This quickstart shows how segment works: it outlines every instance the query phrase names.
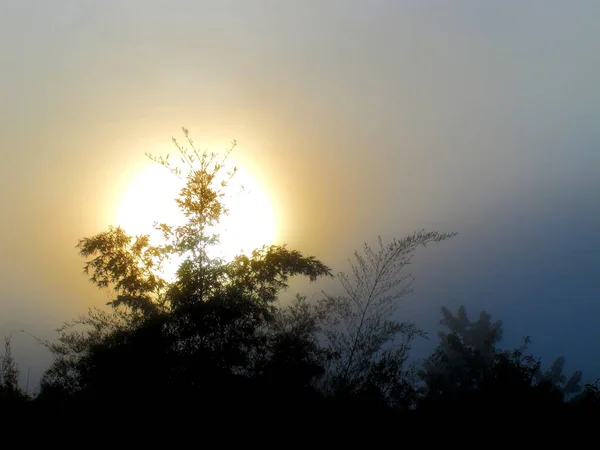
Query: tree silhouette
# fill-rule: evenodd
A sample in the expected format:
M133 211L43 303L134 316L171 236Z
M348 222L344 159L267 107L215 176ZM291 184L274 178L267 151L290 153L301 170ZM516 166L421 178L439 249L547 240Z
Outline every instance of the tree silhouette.
M103 410L117 404L144 414L158 404L163 408L181 408L194 400L206 404L205 412L232 411L248 403L248 396L276 399L270 392L273 386L285 386L288 391L307 389L311 378L321 373L316 343L310 333L301 331L297 307L281 311L274 305L279 294L288 287L289 277L306 276L311 282L322 276L331 276L331 270L315 258L282 246L270 245L255 250L249 255L238 255L231 262L209 257L208 248L218 243L219 236L214 229L225 210L223 189L235 173L235 169L222 176L226 158L196 150L188 132L183 129L191 151L175 142L185 169L171 165L168 159L153 158L185 182L177 202L187 221L184 225L154 224L162 232L163 242L151 242L149 236L128 236L122 228L115 227L79 242L79 252L86 260L84 271L95 285L113 293L109 311L94 309L63 326L55 343L46 343L56 358L42 380L42 398L62 397L69 405ZM167 281L160 276L160 269L165 260L175 255L182 259L175 281Z
M571 396L578 393L582 390L581 382L582 382L582 371L575 371L568 379L564 374L565 357L559 356L552 364L549 370L544 372L541 370L536 373L535 378L538 383L549 383L566 396Z
M420 404L420 409L443 417L453 411L455 419L484 420L488 418L504 421L508 420L515 421L538 417L550 421L560 421L565 412L564 395L580 391L581 372L575 372L568 380L563 374L564 358L559 357L546 372L542 371L540 361L528 352L529 337L525 339L521 346L512 350L504 350L497 347L502 337L502 321L492 322L489 313L481 312L477 321L473 322L468 319L465 309L462 305L455 316L446 308L442 308L442 323L450 332L439 332L440 344L423 363L421 377L425 384L425 395Z
M580 418L584 420L589 420L592 418L596 419L600 418L600 378L591 383L588 383L583 386L582 392L572 398L570 402L570 406L574 407L574 412L579 414Z
M431 356L423 362L422 377L428 387L428 395L432 397L466 389L476 389L481 382L488 376L497 354L497 344L502 338L502 321L492 322L489 314L482 311L477 321L473 322L468 319L464 305L460 307L455 317L445 306L441 308L442 317L440 324L449 330L448 334L442 331L438 332L439 344Z
M366 392L380 397L384 403L404 410L411 406L416 392L414 388L414 367L407 367L406 363L414 338L424 334L411 321L398 321L395 317L399 300L410 292L414 278L403 271L411 262L417 248L432 242L439 242L452 237L453 233L428 232L424 230L386 244L379 238L376 249L365 243L362 253L355 251L350 274L342 273L338 276L346 295L336 297L327 295L319 303L317 309L320 322L320 331L324 337L330 357L327 366L326 389L332 392L356 394Z
M9 398L25 396L21 390L18 383L19 375L19 370L16 362L12 354L11 341L10 337L5 337L4 354L0 358L0 399L5 400Z
M18 423L28 411L30 400L29 396L19 387L19 368L12 354L11 341L10 337L5 337L4 354L0 356L0 415L3 425Z

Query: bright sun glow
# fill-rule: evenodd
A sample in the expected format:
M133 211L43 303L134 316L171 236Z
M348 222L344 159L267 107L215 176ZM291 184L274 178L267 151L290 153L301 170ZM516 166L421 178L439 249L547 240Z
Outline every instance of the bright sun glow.
M229 214L222 217L216 232L220 234L220 244L211 251L210 256L230 260L236 255L242 253L248 254L254 249L274 243L276 236L276 224L275 215L269 197L258 181L240 167L225 191L224 205L229 210ZM115 213L113 222L131 235L149 234L153 242L160 238L160 233L152 229L155 221L175 225L181 224L185 220L175 201L184 182L157 163L150 162L144 168L134 175L120 198ZM171 280L178 265L177 260L165 267L164 275Z

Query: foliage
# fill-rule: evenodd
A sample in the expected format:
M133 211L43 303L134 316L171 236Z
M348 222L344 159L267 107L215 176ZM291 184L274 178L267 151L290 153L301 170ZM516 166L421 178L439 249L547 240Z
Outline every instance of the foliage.
M581 371L575 371L568 379L564 374L565 357L559 356L552 364L549 370L544 372L540 369L535 375L536 383L549 383L566 396L570 396L579 393L582 389L581 383L583 375Z
M10 337L5 338L4 354L0 358L0 399L6 400L5 399L13 397L20 397L24 395L19 386L18 379L19 381L19 370L16 362L12 354L11 343Z
M160 252L158 248L151 246L147 235L134 237L128 236L121 227L109 227L108 231L100 233L92 237L81 239L78 244L80 255L85 258L91 258L84 264L84 273L90 276L90 280L100 288L111 288L115 294L115 299L107 303L115 308L123 306L132 311L138 318L152 315L165 308L164 294L167 284L156 272L160 264Z
M203 266L211 262L216 263L221 261L209 258L206 249L219 242L219 234L215 232L214 228L219 222L220 218L229 212L224 203L225 189L230 181L237 171L237 167L223 173L227 159L236 146L235 140L223 157L215 153L201 152L194 143L187 129L183 127L183 133L189 147L184 146L174 138L172 140L178 151L183 168L172 163L169 153L165 158L148 154L149 158L165 167L173 174L185 182L176 201L187 221L183 224L174 226L166 223L155 224L156 228L163 232L164 242L160 248L164 255L190 255L191 259L199 262Z
M13 423L17 423L23 420L30 404L30 397L19 387L19 376L20 374L18 366L12 354L11 341L10 337L5 337L4 354L0 356L0 418L4 426L3 431L8 431L7 426Z
M136 315L123 309L111 311L106 311L95 308L91 308L87 313L65 323L57 330L59 336L55 342L41 342L54 354L54 360L51 366L44 374L41 381L42 393L46 394L50 391L59 391L64 395L74 395L85 387L79 375L92 351L105 343L115 334L133 330L138 322L131 317Z
M265 335L268 341L267 352L257 357L254 369L257 376L263 377L270 382L279 383L283 382L305 388L313 385L313 381L323 375L324 370L323 363L327 356L326 352L319 343L316 332L319 326L313 305L307 301L306 297L298 294L293 302L285 306L280 306L274 310L273 321L265 331Z
M572 398L570 404L576 407L584 414L584 418L589 419L593 414L596 418L600 417L600 378L591 383L586 383L583 388L582 392Z
M440 324L448 329L448 333L440 331L438 335L440 343L431 356L424 361L421 376L427 386L429 396L443 395L453 391L467 389L476 389L489 373L495 360L497 352L497 344L502 338L502 321L492 322L489 314L482 311L477 321L473 322L468 319L465 308L461 305L455 317L445 306L441 309L442 317Z
M319 303L317 309L320 322L320 331L326 341L330 357L327 367L327 389L334 391L360 392L366 389L375 389L391 404L405 406L406 397L411 397L412 386L411 379L415 371L406 365L413 340L424 333L411 322L395 320L398 301L410 292L414 278L402 272L411 262L417 248L432 242L439 242L449 238L455 234L421 231L386 244L379 238L376 249L365 243L362 252L355 251L350 274L340 273L338 277L346 295L336 297L327 295Z
M502 321L492 322L489 313L481 312L478 320L474 323L468 319L465 309L462 305L455 316L446 308L442 308L442 325L449 329L448 333L441 332L439 345L423 364L421 376L425 384L425 395L420 405L426 410L447 411L452 408L458 416L471 416L474 411L500 418L505 410L519 408L512 413L512 420L533 414L553 419L563 416L564 394L578 391L582 372L575 372L568 380L562 373L565 358L559 357L548 371L542 372L541 363L528 352L529 338L525 339L521 346L512 350L503 350L497 346L502 337Z

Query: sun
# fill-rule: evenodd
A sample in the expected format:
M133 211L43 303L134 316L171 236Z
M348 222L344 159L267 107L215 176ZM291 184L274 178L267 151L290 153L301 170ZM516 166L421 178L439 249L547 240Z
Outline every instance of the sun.
M225 189L223 201L228 213L222 216L215 232L219 234L219 243L210 249L209 255L229 261L239 254L250 254L254 249L273 244L276 239L276 219L270 198L262 184L247 170L238 166L237 171ZM113 216L113 225L122 227L129 235L149 234L153 243L160 243L161 234L152 227L155 222L177 225L185 223L185 219L175 200L184 184L184 180L178 178L158 163L150 161L135 172L120 195ZM175 261L166 269L166 278L172 278L178 265Z
M122 227L129 235L149 234L154 238L153 222L164 222L169 223L182 221L182 215L175 201L179 191L183 185L181 180L169 173L167 169L157 164L150 162L139 169L133 174L117 202L117 206L113 219L114 225Z

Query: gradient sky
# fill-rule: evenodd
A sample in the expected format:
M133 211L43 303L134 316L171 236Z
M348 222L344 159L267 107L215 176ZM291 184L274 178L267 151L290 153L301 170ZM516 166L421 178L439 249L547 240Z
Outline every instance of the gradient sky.
M364 241L403 236L419 227L460 233L455 239L423 250L413 268L417 283L401 312L433 334L433 340L419 345L423 351L434 346L440 305L465 305L473 317L483 308L505 322L506 345L516 345L524 334L533 337L533 350L547 362L563 353L569 369L583 369L586 380L600 376L600 233L600 3L596 1L472 1L382 0L219 1L1 0L0 15L0 335L12 334L21 369L37 379L51 357L20 329L48 339L60 323L106 300L85 278L75 247L78 239L106 229L127 183L148 162L144 152L172 152L171 136L181 137L180 126L187 126L201 147L220 152L235 138L240 146L235 161L253 173L267 190L277 214L280 241L321 258L336 270L346 270L345 259Z

